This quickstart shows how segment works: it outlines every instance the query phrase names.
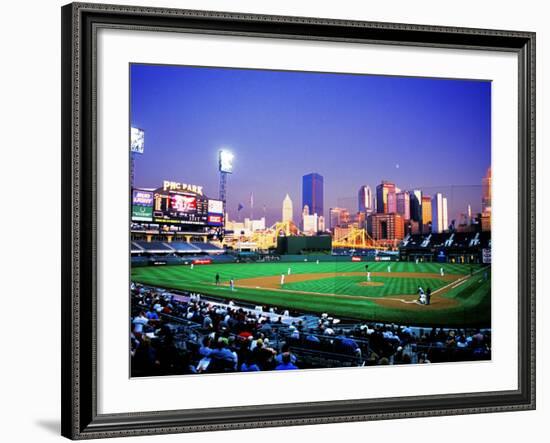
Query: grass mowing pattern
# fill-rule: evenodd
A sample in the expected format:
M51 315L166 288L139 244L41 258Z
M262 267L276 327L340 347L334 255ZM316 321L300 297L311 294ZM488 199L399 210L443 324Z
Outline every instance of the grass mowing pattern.
M238 288L235 292L224 286L214 286L216 272L220 274L221 282L227 284L230 278L237 280L266 276L277 276L286 272L290 266L292 274L363 272L367 263L371 272L387 272L388 263L380 262L308 262L282 263L273 263L195 265L194 270L187 266L138 267L132 269L132 280L153 286L201 292L221 297L311 312L327 312L333 315L367 320L437 326L490 326L490 277L486 282L480 272L444 296L456 299L460 304L453 308L434 310L420 306L416 309L404 309L381 306L369 299L361 300L330 297L330 294L342 294L371 297L385 297L393 295L414 294L419 285L425 288L430 287L433 291L447 283L440 279L428 278L392 278L391 273L386 277L372 277L371 280L381 282L384 286L374 287L359 286L359 282L366 281L366 277L356 276L327 278L286 284L283 291L270 291L252 288ZM468 275L471 270L478 270L479 266L449 264L396 262L390 264L392 272L439 273L441 266L447 274ZM292 292L292 290L310 292L319 294L303 294Z
M371 282L383 283L383 286L371 287L363 286L359 285L367 280L365 276L347 276L345 277L337 276L330 278L324 278L317 280L288 283L284 285L285 289L290 290L321 293L324 294L342 294L358 296L377 297L382 297L394 295L415 294L419 285L425 289L429 288L433 291L449 283L444 281L431 278L391 278L391 276L385 277L371 277Z

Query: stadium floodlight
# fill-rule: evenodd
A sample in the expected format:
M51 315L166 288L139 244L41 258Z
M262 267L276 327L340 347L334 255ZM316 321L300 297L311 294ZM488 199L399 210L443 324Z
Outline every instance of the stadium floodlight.
M143 154L144 150L144 132L142 129L131 127L131 136L130 151L140 154Z
M219 151L219 171L225 173L232 173L233 169L233 163L234 155L229 151L223 149Z

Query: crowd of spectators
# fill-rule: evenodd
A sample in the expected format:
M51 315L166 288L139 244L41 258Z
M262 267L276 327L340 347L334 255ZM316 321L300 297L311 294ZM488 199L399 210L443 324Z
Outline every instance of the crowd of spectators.
M130 323L132 376L180 374L293 370L307 368L448 362L490 359L491 335L485 330L430 328L425 329L400 326L368 323L344 324L324 313L314 324L305 324L302 317L273 307L253 307L237 306L234 302L223 303L205 299L199 294L174 294L139 285L131 284L132 312Z

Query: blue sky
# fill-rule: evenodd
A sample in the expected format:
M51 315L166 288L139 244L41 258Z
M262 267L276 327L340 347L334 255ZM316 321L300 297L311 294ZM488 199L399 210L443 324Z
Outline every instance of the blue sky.
M235 155L234 172L228 179L228 209L230 218L235 219L250 215L250 192L254 193L254 216L267 215L269 223L279 219L283 197L288 193L293 201L296 220L301 210L301 177L305 174L316 171L325 177L325 216L331 206L345 206L353 212L357 210L357 191L362 184L369 184L373 190L381 180L391 180L402 189L422 188L426 194L441 192L449 199L449 220L455 219L471 203L473 212L480 212L481 180L491 163L491 82L481 81L234 69L132 64L130 69L131 81L131 125L145 129L145 153L137 158L135 164L135 185L139 187L159 187L164 179L203 185L207 196L218 197L217 151L222 147L229 148ZM238 203L244 204L245 208L237 214Z

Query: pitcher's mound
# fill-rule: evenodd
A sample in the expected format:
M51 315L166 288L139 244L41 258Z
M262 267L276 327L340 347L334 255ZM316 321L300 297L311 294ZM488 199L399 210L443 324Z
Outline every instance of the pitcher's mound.
M360 286L375 287L383 286L385 284L381 282L376 282L372 281L370 282L360 282L359 284Z

